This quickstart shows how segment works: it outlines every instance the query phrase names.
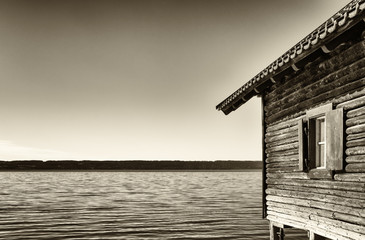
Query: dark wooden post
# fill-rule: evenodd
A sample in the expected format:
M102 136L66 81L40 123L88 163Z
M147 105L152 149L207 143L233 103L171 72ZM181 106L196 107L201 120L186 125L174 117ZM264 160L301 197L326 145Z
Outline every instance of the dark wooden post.
M267 213L266 194L267 185L266 180L266 149L265 136L266 132L265 113L265 109L264 111L265 103L265 98L264 100L265 95L263 92L260 97L261 97L261 108L262 114L261 112L262 124L262 171L262 218L266 218L267 217Z

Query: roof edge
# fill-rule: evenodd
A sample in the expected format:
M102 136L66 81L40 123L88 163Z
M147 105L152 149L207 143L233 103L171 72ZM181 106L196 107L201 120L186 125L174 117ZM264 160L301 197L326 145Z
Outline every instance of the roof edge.
M284 72L289 69L296 71L299 70L295 64L304 59L322 47L322 51L326 52L325 44L337 37L352 27L360 21L365 20L365 0L353 0L322 24L287 51L268 66L247 82L241 87L216 106L217 111L222 111L227 115L238 108L254 96L259 94L270 85L275 84L274 77Z

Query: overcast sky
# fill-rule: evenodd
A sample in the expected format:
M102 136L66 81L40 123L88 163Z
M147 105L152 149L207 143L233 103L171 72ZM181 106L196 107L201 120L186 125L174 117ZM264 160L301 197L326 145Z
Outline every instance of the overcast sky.
M223 0L110 1L106 0L95 1L1 0L0 5L0 159L148 159L213 160L220 159L243 160L261 160L261 113L260 98L255 98L227 116L215 110L215 106L340 9L350 1L316 0L245 1Z

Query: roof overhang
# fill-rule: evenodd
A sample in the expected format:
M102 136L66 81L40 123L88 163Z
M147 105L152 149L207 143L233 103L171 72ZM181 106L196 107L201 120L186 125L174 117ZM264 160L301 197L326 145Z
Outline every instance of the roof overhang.
M327 53L345 41L348 36L347 32L359 24L364 24L360 27L364 28L365 16L365 0L353 0L338 12L295 45L272 63L219 104L215 107L218 111L222 111L227 115L238 108L243 104L253 97L261 94L270 86L276 83L277 80L293 72L300 70L305 64L314 60L320 54Z

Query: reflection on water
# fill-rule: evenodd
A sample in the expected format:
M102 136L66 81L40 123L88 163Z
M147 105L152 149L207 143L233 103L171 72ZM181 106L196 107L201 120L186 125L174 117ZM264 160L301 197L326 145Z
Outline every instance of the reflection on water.
M256 172L0 172L0 239L7 239L268 239L268 222L261 219L261 172Z

